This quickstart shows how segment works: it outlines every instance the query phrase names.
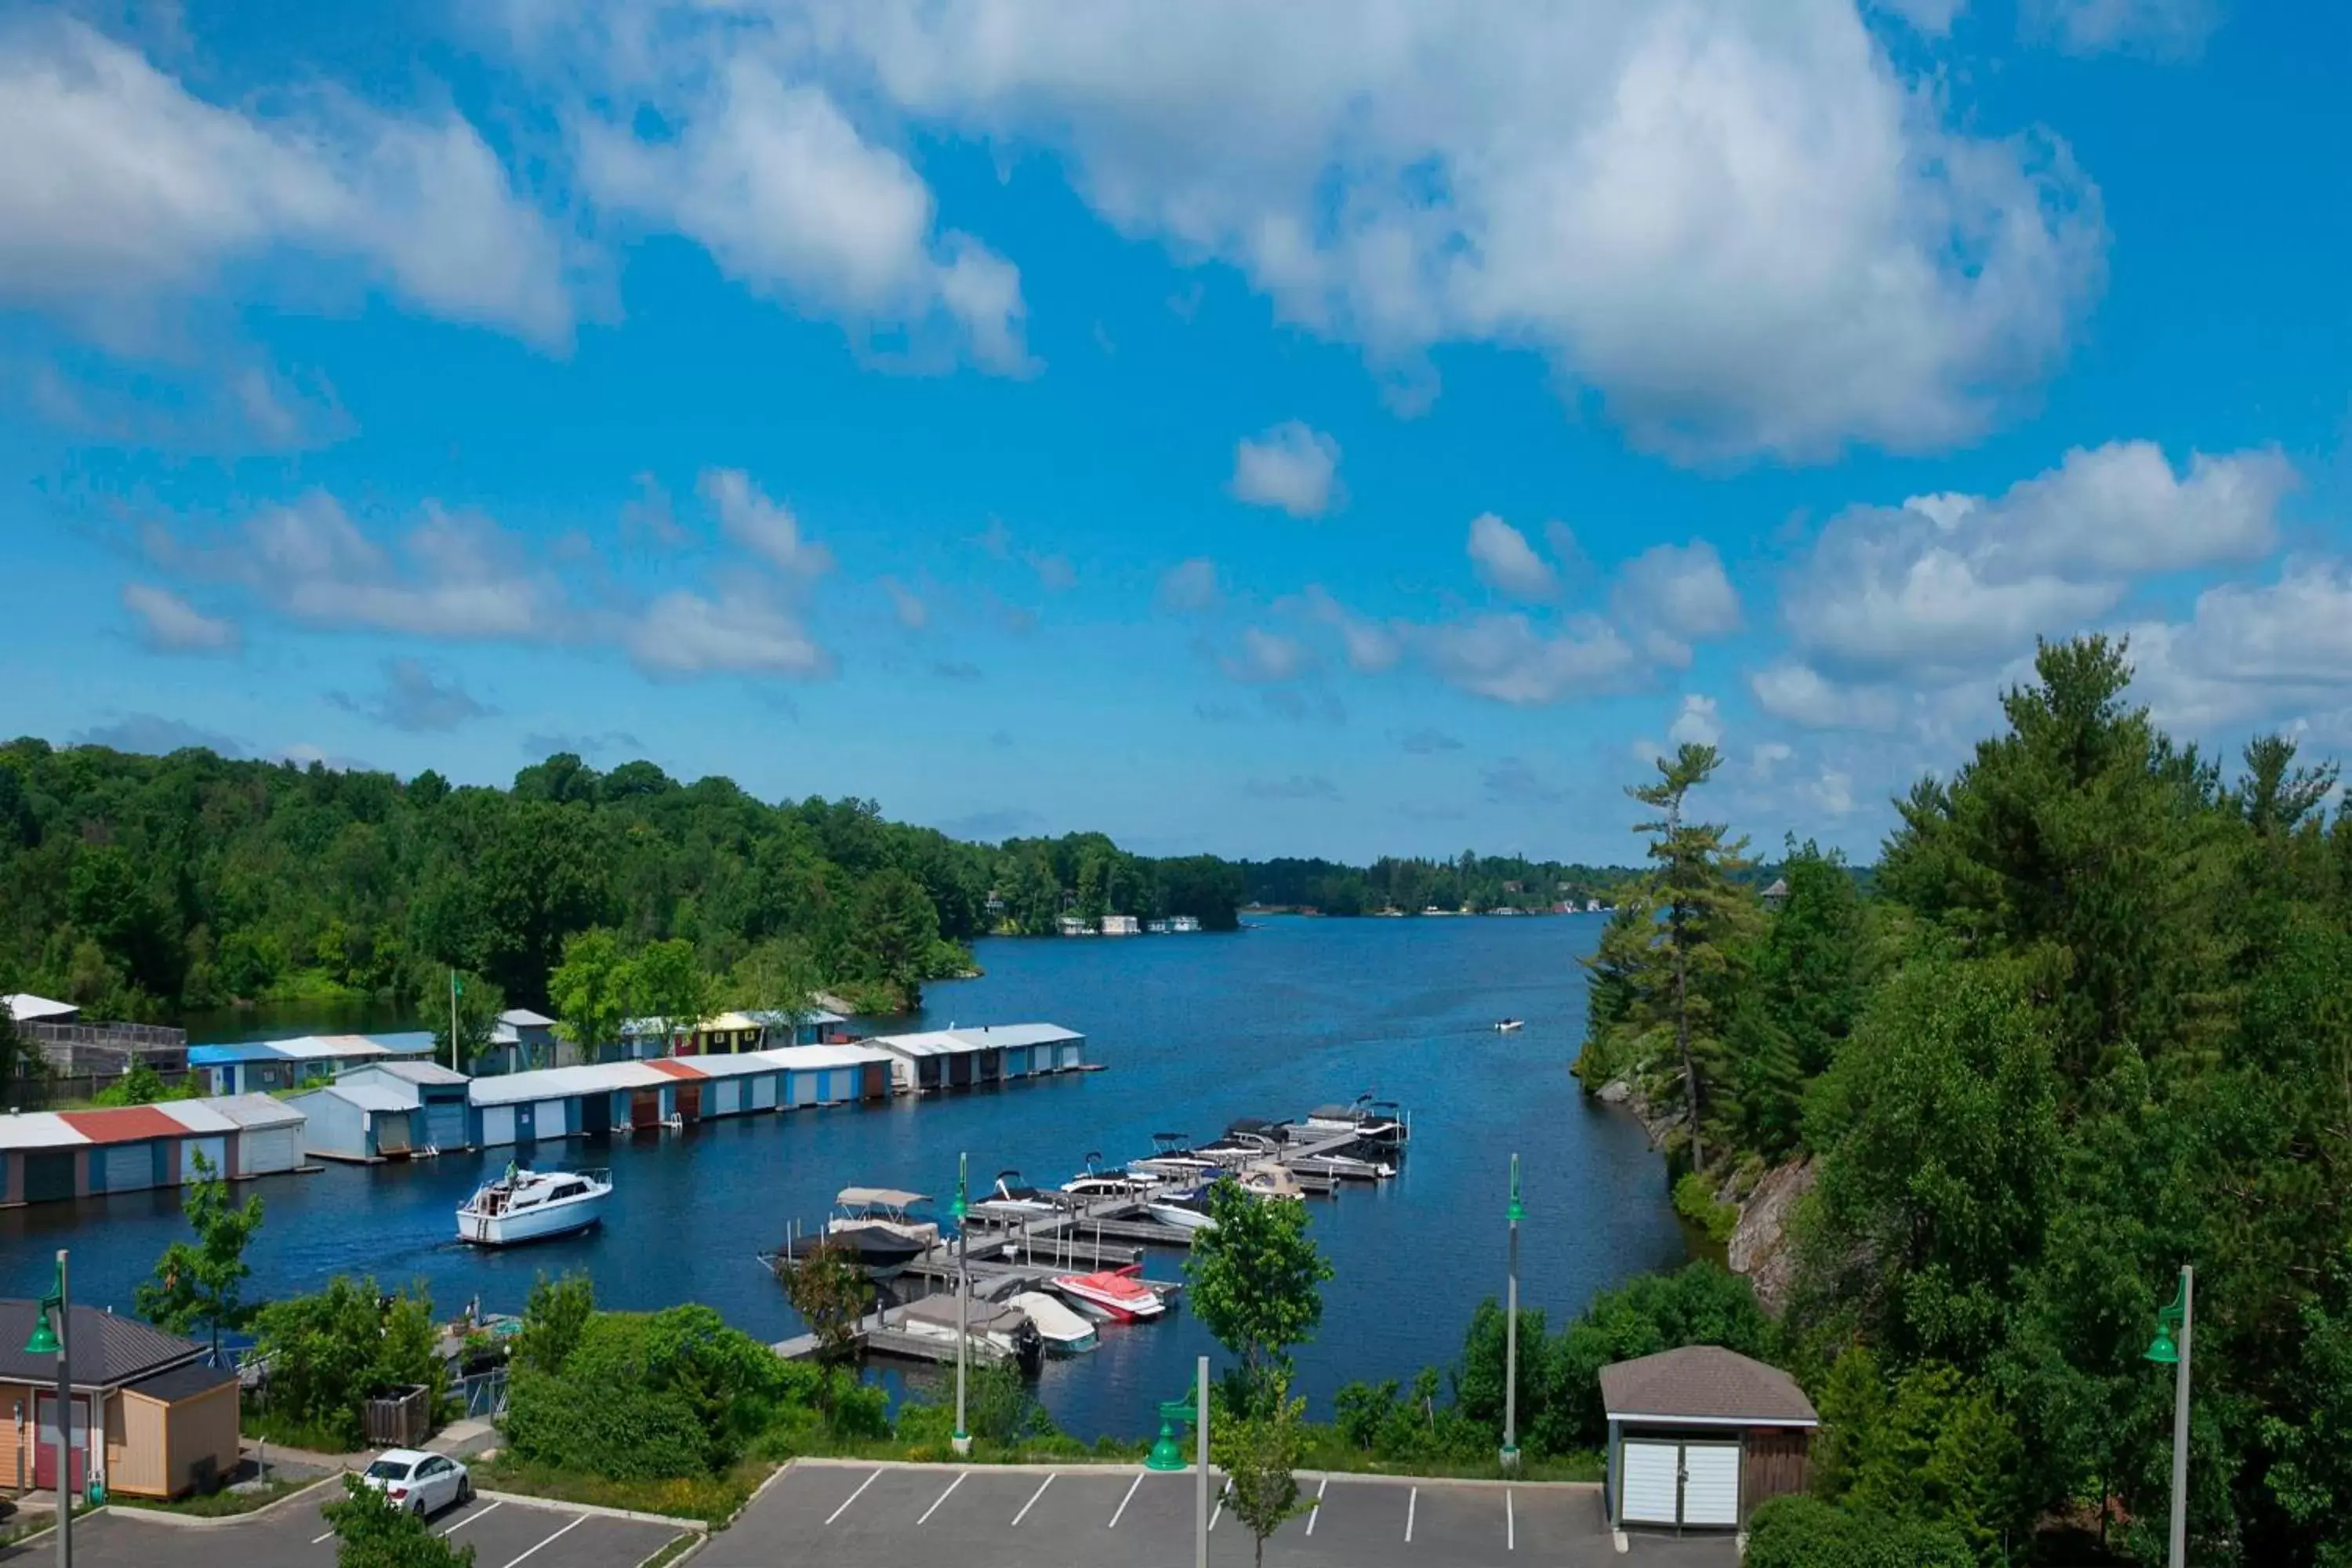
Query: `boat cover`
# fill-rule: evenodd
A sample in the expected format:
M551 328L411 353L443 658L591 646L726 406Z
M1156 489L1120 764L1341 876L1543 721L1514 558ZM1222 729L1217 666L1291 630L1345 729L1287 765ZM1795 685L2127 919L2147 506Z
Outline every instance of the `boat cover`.
M904 1209L929 1201L928 1195L896 1189L858 1187L846 1187L837 1194L836 1202L843 1205L885 1205Z

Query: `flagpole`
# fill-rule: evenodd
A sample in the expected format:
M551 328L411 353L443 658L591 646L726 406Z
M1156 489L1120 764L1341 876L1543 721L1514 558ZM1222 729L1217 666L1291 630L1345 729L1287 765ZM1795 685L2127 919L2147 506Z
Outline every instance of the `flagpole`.
M459 1060L458 1030L458 986L457 973L453 965L450 970L450 1068L452 1071L462 1071Z

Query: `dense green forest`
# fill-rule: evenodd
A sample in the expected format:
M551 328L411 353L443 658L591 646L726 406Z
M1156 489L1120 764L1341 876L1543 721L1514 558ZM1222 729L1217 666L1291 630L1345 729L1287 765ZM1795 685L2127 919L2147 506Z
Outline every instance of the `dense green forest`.
M1231 929L1244 890L1238 868L1210 857L1156 860L1127 855L1099 834L984 847L885 819L871 801L760 802L723 777L681 784L645 761L600 773L567 753L521 770L510 789L453 786L431 771L405 783L390 774L225 759L199 749L159 758L25 739L0 747L0 991L22 989L79 1002L101 1017L162 1018L236 1000L376 994L404 1001L436 992L452 966L488 982L470 993L542 1007L569 938L603 931L619 953L684 945L718 997L771 991L772 975L796 976L882 1010L911 1005L923 981L965 971L970 939L991 931L1049 931L1062 911L1196 915L1208 929Z
M1318 858L1284 858L1242 863L1249 902L1261 907L1307 909L1330 915L1351 916L1394 910L1414 915L1430 907L1452 912L1465 908L1481 912L1496 909L1549 910L1563 900L1614 901L1615 891L1635 878L1633 869L1529 860L1519 857L1484 857L1466 851L1454 860L1385 857L1362 868Z
M1770 1172L1805 1161L1814 1183L1791 1227L1796 1268L1776 1346L1822 1408L1815 1499L1759 1522L1757 1542L1881 1539L1925 1530L1987 1562L2160 1561L2168 1498L2173 1374L2143 1358L2182 1264L2197 1268L2189 1529L2195 1563L2345 1568L2352 1560L2352 810L2335 805L2336 766L2300 764L2289 741L2256 739L2233 767L2168 739L2127 700L2125 649L2094 638L2042 649L2035 681L2005 697L2007 725L1949 779L1927 778L1909 795L1866 895L1831 857L1793 846L1780 908L1763 908L1721 827L1696 820L1713 752L1687 747L1641 789L1653 863L1591 961L1591 1027L1578 1069L1589 1091L1623 1079L1664 1118L1684 1212L1710 1219ZM1771 1562L1822 1561L1829 1548L1781 1545Z

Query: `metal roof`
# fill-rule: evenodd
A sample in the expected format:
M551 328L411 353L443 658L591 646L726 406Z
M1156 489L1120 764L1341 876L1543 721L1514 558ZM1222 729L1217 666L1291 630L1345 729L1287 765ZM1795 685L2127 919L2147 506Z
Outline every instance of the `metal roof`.
M77 1016L81 1011L78 1005L52 1000L26 993L17 993L7 996L12 1020L22 1023Z
M60 1119L92 1144L110 1144L187 1136L189 1128L154 1106L133 1106L82 1111L59 1112Z
M239 1374L234 1367L211 1367L195 1361L141 1379L127 1385L125 1391L168 1405L239 1383Z
M76 1305L72 1310L67 1337L70 1380L78 1386L105 1388L129 1383L194 1358L202 1350L194 1342L164 1333L132 1319L116 1316L94 1307ZM39 1303L27 1299L0 1300L0 1381L53 1384L57 1372L55 1353L29 1354L24 1349L39 1311Z
M15 1112L0 1118L0 1151L45 1149L79 1146L89 1141L57 1114L49 1112Z
M1602 1367L1598 1377L1608 1419L1810 1426L1819 1423L1816 1411L1790 1373L1721 1346L1685 1347Z
M754 1051L730 1054L723 1053L663 1059L690 1067L697 1076L716 1079L780 1073L785 1070L785 1065L771 1058L771 1053Z
M527 1008L512 1008L501 1013L499 1016L499 1022L520 1028L528 1027L552 1027L556 1020Z
M990 1044L964 1038L957 1033L939 1030L873 1037L868 1043L898 1056L910 1058L970 1054L994 1047Z
M835 1043L780 1047L754 1053L794 1072L887 1063L893 1059L888 1052L876 1047L873 1042Z
M157 1101L153 1108L179 1124L176 1135L225 1133L237 1130L240 1124L220 1110L217 1100L198 1100Z
M1048 1023L1024 1023L971 1027L952 1027L948 1033L957 1037L990 1047L1018 1047L1040 1045L1055 1045L1085 1039L1079 1033Z
M388 1060L372 1063L354 1070L354 1074L379 1073L414 1084L440 1086L465 1085L472 1081L467 1075L454 1071L435 1062Z
M618 1062L546 1068L472 1079L468 1090L469 1101L477 1106L513 1104L526 1101L575 1097L619 1089L657 1086L673 1080L642 1062Z
M414 1092L372 1083L338 1082L316 1090L317 1095L333 1096L370 1112L404 1112L417 1109L420 1103Z
M407 1031L373 1036L350 1035L297 1037L284 1039L190 1047L188 1058L192 1066L210 1066L253 1060L325 1060L431 1055L435 1037L428 1032Z
M303 1113L287 1102L264 1094L244 1094L210 1099L200 1102L245 1129L263 1128L300 1123L306 1120Z

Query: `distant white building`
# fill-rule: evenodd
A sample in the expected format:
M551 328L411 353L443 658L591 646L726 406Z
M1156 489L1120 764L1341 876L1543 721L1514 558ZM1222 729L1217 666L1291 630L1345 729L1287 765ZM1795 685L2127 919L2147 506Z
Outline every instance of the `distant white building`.
M1140 933L1140 925L1137 917L1124 914L1105 914L1100 921L1100 933L1107 936L1128 936Z
M1095 930L1083 917L1073 914L1063 914L1058 921L1059 933L1064 936L1088 936L1096 934Z

